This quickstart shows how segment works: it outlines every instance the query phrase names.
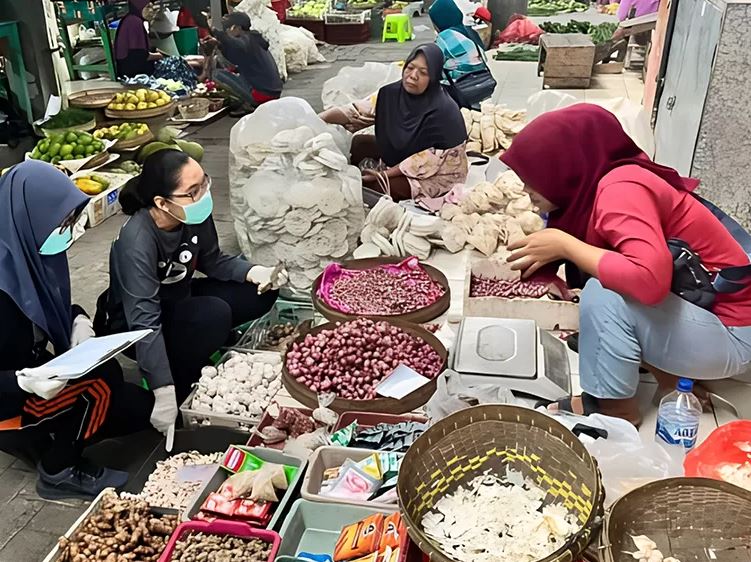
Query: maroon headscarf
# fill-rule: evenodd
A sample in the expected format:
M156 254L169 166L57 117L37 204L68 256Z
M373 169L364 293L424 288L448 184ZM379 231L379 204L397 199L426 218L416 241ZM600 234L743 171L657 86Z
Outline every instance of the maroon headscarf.
M499 158L508 166L532 189L559 208L548 216L548 226L562 230L581 240L585 239L592 212L598 182L609 172L622 165L636 164L652 172L678 190L693 191L700 182L695 179L682 177L674 169L654 163L630 138L612 113L596 105L582 103L542 114L526 126L514 139L509 149Z
M115 58L121 60L126 58L130 50L149 50L149 44L148 35L144 25L143 10L150 2L150 0L129 0L129 13L121 19L117 29L114 43L115 53Z

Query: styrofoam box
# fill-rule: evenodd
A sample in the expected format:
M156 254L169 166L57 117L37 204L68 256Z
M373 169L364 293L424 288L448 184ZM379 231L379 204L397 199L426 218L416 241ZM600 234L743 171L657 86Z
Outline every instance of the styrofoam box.
M566 301L557 301L545 298L516 298L510 299L498 297L470 297L470 291L472 268L472 264L468 265L464 290L464 299L463 316L468 317L482 317L524 319L534 320L539 328L546 330L579 330L579 308L577 303Z

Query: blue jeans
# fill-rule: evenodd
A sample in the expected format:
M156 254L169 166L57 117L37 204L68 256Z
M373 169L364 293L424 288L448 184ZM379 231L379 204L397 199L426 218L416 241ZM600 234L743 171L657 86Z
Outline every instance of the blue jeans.
M589 279L582 293L580 304L580 334L579 338L580 382L583 391L597 398L612 399L630 398L636 394L639 378L639 367L642 362L672 374L698 380L713 380L734 377L746 372L751 362L751 327L727 327L711 312L696 306L671 293L664 301L655 306L644 305L603 287L597 279Z
M258 105L251 93L253 89L252 85L239 74L235 74L223 69L218 69L214 75L214 81L222 87L230 92L244 102L253 106Z

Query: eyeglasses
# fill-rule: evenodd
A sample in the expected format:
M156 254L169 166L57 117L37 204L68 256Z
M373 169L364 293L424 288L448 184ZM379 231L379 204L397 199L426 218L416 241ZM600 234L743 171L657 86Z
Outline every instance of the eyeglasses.
M189 198L194 202L202 198L209 190L211 186L212 182L211 177L207 174L205 174L203 183L199 186L192 187L188 193L171 194L170 198Z

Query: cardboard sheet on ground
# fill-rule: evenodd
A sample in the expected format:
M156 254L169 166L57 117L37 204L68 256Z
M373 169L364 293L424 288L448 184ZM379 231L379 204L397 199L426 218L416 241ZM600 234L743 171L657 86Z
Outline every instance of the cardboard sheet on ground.
M99 365L107 361L123 351L131 345L149 334L153 330L149 329L91 338L45 364L44 366L55 370L56 374L51 378L62 379L76 379L86 374Z

